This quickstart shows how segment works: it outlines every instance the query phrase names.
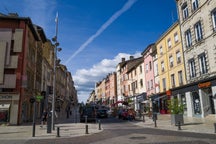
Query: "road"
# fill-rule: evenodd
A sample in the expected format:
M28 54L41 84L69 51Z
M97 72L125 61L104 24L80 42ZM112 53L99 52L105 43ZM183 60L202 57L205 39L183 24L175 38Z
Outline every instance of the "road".
M120 120L113 118L110 118L106 119L102 119L101 122L101 126L104 130L102 132L91 135L84 136L78 137L65 138L45 139L40 139L42 140L37 139L25 141L25 144L216 144L216 136L213 134L202 134L186 132L179 131L175 131L163 130L151 128L145 128L134 125L135 121L129 122L124 120Z

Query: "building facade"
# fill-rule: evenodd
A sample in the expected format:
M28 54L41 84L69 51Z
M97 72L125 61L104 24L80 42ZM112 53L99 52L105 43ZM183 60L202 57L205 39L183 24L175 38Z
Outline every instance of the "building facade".
M188 112L187 115L192 116L203 117L209 114L215 114L216 104L216 98L215 100L216 92L216 85L215 81L216 63L215 59L216 57L215 53L216 49L215 35L216 33L216 1L202 0L176 0L177 5L181 31L182 37L183 49L187 80L188 84L187 88L180 92L183 92L185 96L187 105Z

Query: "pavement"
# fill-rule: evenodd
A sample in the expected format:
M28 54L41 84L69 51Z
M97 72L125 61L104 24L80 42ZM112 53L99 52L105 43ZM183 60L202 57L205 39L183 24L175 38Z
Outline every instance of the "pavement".
M35 135L33 138L33 126L30 124L18 126L2 125L0 127L0 141L3 140L11 140L26 139L24 140L33 139L46 139L59 138L57 137L64 138L82 136L89 135L101 132L103 131L102 123L100 128L98 123L81 123L72 121L72 119L67 119L67 121L63 123L55 124L55 130L52 130L51 133L47 133L47 129L45 125L42 129L38 123L36 126L35 131ZM151 118L147 117L145 117L145 121L144 123L143 118L139 118L137 117L135 121L128 121L131 123L138 126L142 127L160 129L172 130L174 131L191 132L200 133L215 134L215 126L216 120L215 115L212 115L205 118L194 118L184 117L184 125L182 125L179 130L179 126L171 125L170 115L158 115L158 118L156 122L157 127L155 127L155 123ZM59 127L59 131L57 130L58 128L56 127Z
M170 114L166 114L160 115L161 114L157 115L158 120L157 118L156 125L155 123L151 118L147 117L144 118L146 120L144 121L143 121L143 117L139 118L137 116L136 120L137 120L134 124L138 126L150 128L162 129L175 131L190 132L201 133L212 134L216 134L216 115L210 115L204 118L192 117L185 117L184 115L184 124L179 127L180 126L171 125L171 118Z

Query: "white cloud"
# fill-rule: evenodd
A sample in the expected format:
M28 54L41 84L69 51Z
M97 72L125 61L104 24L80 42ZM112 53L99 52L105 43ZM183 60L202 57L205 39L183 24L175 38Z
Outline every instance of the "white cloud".
M92 68L88 69L80 69L76 71L75 75L73 75L73 79L75 83L77 91L78 91L78 96L79 102L86 102L86 101L89 96L91 92L94 88L95 87L95 83L100 81L108 75L108 73L114 72L116 69L117 64L120 62L123 57L127 59L126 60L132 55L128 54L124 53L120 53L112 59L104 59L100 62L92 66ZM139 57L141 56L140 52L136 52L138 53L133 54L134 57Z

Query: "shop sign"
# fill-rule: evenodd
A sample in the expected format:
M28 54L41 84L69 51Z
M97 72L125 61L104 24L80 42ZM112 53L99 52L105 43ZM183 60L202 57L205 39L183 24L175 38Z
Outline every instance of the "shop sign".
M171 90L167 90L169 91L166 91L166 95L169 96L171 96Z
M207 82L203 83L199 83L198 86L199 88L203 88L210 87L211 86L211 82Z

